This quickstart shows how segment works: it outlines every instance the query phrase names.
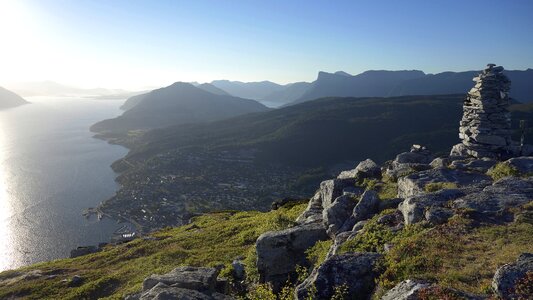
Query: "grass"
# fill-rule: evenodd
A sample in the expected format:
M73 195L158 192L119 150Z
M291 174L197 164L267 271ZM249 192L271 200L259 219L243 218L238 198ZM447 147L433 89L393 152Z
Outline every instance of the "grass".
M430 182L432 183L428 183L424 186L424 190L429 193L431 193L439 191L445 189L454 189L458 188L457 184L452 182Z
M497 268L506 263L513 262L522 252L533 252L533 245L530 240L533 235L533 225L529 223L514 223L476 227L472 225L468 219L456 216L447 224L392 240L395 245L385 256L387 268L380 278L379 283L381 287L387 289L392 287L397 283L406 279L424 279L434 281L444 287L453 288L474 293L489 293L492 278Z
M327 240L325 241L320 241L316 242L314 246L306 250L306 254L307 258L312 264L313 268L320 266L324 261L329 250L333 243L333 241L331 240Z
M394 232L388 227L377 222L380 217L394 212L396 209L387 209L370 219L364 226L361 233L357 234L353 239L349 240L342 244L339 250L339 253L354 252L373 252L384 253L384 245L388 243L394 243L394 241L400 240L417 232L424 230L424 228L420 225L414 225L408 226L398 232Z
M253 255L255 242L258 236L266 231L283 229L293 225L292 221L306 208L304 203L265 213L257 212L227 212L211 213L195 218L191 224L175 228L168 228L152 234L150 239L138 239L125 244L107 247L101 252L72 259L63 259L34 265L15 270L0 273L0 299L14 297L26 299L122 299L125 295L137 292L141 289L143 278L155 273L160 274L168 272L180 265L202 266L229 265L235 257L244 256L246 261L254 261L248 256ZM75 274L84 277L84 283L78 287L69 287L63 280L72 278ZM21 279L21 275L33 270L39 270L46 275L33 279Z
M487 173L487 175L491 176L495 181L508 176L516 176L516 177L520 176L520 172L505 162L501 162L499 163L498 163L490 169Z
M384 176L383 180L379 181L375 179L365 179L358 185L368 190L373 190L377 192L380 199L383 200L388 199L392 199L397 197L398 187L397 183L388 177Z

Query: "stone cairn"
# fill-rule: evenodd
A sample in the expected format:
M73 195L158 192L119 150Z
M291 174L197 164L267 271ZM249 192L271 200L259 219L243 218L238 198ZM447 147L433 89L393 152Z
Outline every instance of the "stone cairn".
M475 85L468 93L463 105L463 116L460 122L459 134L462 144L456 145L452 151L452 154L468 155L478 158L501 158L505 156L512 155L513 149L513 143L511 139L511 121L510 114L508 110L509 104L509 99L510 81L503 73L504 68L493 64L488 64L487 68L481 72L478 76L473 78Z

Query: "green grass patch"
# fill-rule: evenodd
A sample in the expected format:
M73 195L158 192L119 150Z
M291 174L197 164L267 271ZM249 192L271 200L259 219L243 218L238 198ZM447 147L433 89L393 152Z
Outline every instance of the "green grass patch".
M306 250L306 254L307 258L312 264L313 268L317 267L323 263L329 250L333 243L333 240L327 240L325 241L320 241L316 242L314 246Z
M497 268L504 264L515 261L521 252L533 252L533 246L530 239L533 234L533 225L526 223L512 223L504 225L495 225L479 227L472 227L468 219L462 220L453 220L446 224L430 229L424 230L399 238L395 238L390 242L395 245L386 255L386 270L379 280L380 288L389 289L399 282L406 279L424 279L436 281L439 285L474 293L485 293L490 290L491 280Z
M175 228L167 228L152 234L153 240L138 239L125 244L107 247L101 252L72 259L63 259L34 265L15 270L0 273L0 299L15 297L25 299L122 299L125 295L137 292L141 289L143 279L152 274L162 274L182 265L200 266L229 265L237 256L244 256L247 263L254 264L255 242L258 236L267 231L284 229L292 225L294 220L305 208L305 203L290 207L283 207L274 211L263 213L254 211L244 212L227 212L211 213L195 218L191 224ZM61 280L68 279L75 275L80 275L85 279L79 287L69 287ZM54 274L54 276L45 275L32 279L22 279L20 275L34 270L40 270L42 274ZM247 266L248 271L254 266Z
M458 188L457 184L456 184L452 182L432 182L430 183L429 183L424 186L424 190L429 193L431 193L439 191L445 189L454 189Z
M374 179L365 179L358 185L368 190L373 190L377 192L379 197L381 200L388 199L392 199L397 197L398 187L397 183L390 179L391 178L383 177L385 178L381 181Z
M491 176L494 180L498 180L505 177L510 176L520 176L520 172L516 169L508 164L509 163L501 162L499 163L498 163L490 169L487 173L487 175Z

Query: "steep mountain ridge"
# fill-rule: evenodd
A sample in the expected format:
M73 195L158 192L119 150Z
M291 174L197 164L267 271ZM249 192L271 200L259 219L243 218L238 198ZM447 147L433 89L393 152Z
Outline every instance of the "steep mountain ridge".
M132 97L138 103L131 108L131 99L127 110L120 116L116 118L102 121L95 124L91 127L91 131L110 136L124 135L133 130L146 130L165 127L180 124L200 122L209 122L248 113L268 110L265 106L255 101L226 95L219 95L211 93L187 83L177 82L167 87L155 90L145 94Z

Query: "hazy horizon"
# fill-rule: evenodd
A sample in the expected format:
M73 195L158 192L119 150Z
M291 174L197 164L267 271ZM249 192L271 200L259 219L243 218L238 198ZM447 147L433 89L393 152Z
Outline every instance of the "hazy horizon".
M522 70L533 66L533 38L529 33L533 20L529 16L533 3L529 1L450 1L439 3L418 0L406 2L388 1L337 2L333 5L323 1L310 2L298 1L239 1L229 4L216 1L197 1L193 2L171 1L146 2L140 1L116 1L0 0L0 34L3 38L0 60L3 70L0 76L0 86L20 82L51 81L82 88L107 88L135 90L164 86L177 81L209 82L220 79L249 82L268 80L282 84L315 80L319 71L333 72L341 70L354 75L367 70L421 70L427 73L478 70L490 62L512 69Z

